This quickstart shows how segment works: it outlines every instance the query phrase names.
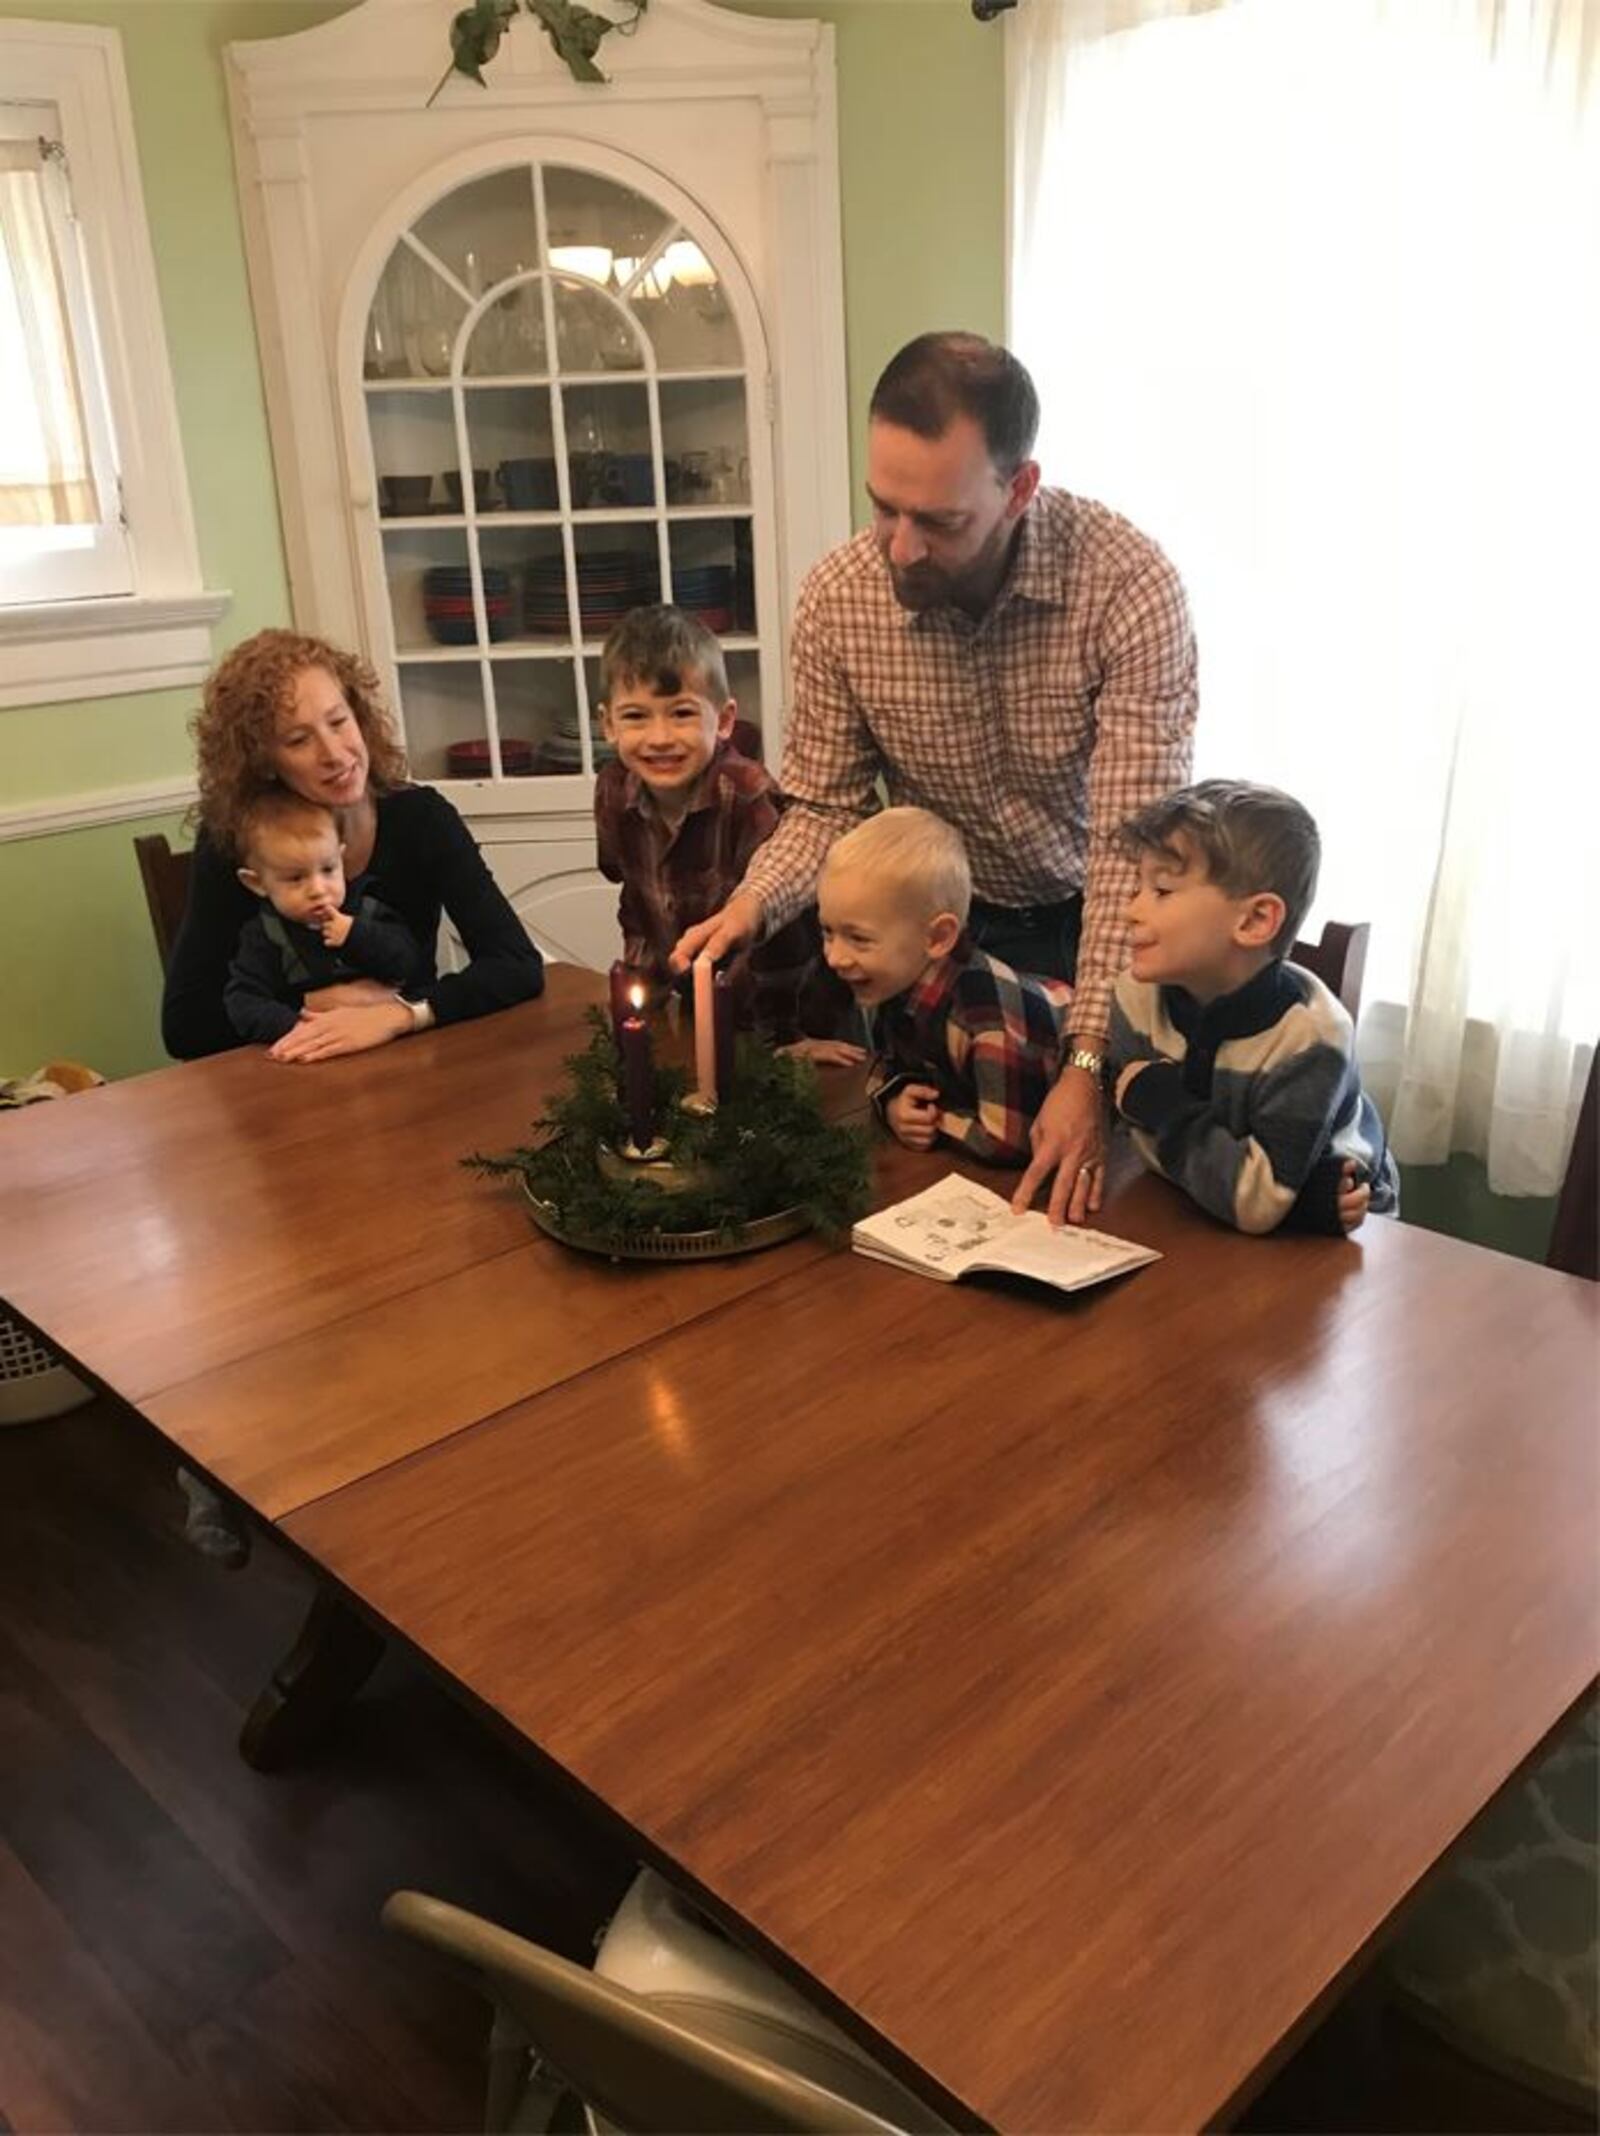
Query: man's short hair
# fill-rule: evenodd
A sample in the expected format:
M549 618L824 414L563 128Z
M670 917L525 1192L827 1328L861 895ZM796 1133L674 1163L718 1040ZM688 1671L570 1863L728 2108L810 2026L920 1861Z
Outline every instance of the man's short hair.
M858 868L889 888L897 897L920 904L922 918L950 912L964 925L967 919L972 895L969 861L959 831L926 809L898 805L874 814L833 843L824 862L824 872L834 868Z
M869 405L869 420L881 420L929 439L942 436L958 416L966 415L980 425L995 471L1007 478L1032 455L1039 419L1039 398L1028 370L1010 351L972 332L942 331L917 336L894 356L879 378Z
M633 608L612 628L601 651L600 698L608 705L619 685L645 685L665 696L689 689L721 706L730 696L723 653L716 636L690 614L673 605L661 604Z
M245 801L237 818L235 837L237 849L247 862L252 860L262 838L278 833L306 838L332 830L338 838L338 820L332 809L281 786L266 787Z
M1128 854L1161 853L1180 859L1180 836L1204 862L1208 880L1236 898L1271 890L1285 902L1285 919L1271 946L1274 955L1285 955L1293 945L1315 895L1321 857L1319 833L1314 819L1302 804L1281 790L1245 782L1213 779L1179 789L1136 813L1120 827L1120 843Z

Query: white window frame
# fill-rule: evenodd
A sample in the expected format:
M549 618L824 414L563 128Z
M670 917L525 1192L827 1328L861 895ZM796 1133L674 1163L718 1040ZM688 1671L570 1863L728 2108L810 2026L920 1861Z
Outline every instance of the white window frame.
M0 598L0 708L190 684L202 678L213 660L210 627L231 599L203 585L119 34L98 26L5 19L0 20L0 105L52 106L58 118L92 319L74 318L74 329L93 336L85 364L99 368L115 446L128 560L124 591L42 600Z

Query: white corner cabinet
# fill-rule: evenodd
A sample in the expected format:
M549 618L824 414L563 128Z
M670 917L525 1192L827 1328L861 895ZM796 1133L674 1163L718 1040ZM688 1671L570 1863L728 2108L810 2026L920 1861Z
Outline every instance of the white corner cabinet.
M530 932L554 955L599 964L615 953L615 891L595 874L591 822L599 646L611 623L636 603L668 598L701 615L726 645L731 686L773 764L782 740L789 616L804 569L850 528L832 31L819 23L754 19L695 0L653 0L633 31L603 41L607 85L575 84L534 20L519 16L488 70L488 89L454 76L427 107L447 58L451 0L366 0L342 17L295 36L230 46L227 71L247 247L296 624L370 656L399 711L413 768L460 807Z

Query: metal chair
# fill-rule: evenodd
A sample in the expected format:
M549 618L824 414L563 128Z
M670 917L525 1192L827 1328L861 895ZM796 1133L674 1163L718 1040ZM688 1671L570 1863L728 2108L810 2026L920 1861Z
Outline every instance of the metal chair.
M1345 1007L1353 1023L1358 1023L1362 986L1370 938L1370 923L1347 924L1328 921L1318 942L1296 941L1287 961L1313 973Z
M382 1920L468 1968L493 2007L486 2128L547 2129L563 2092L575 2092L590 2111L590 2126L657 2136L690 2129L706 2136L787 2136L787 2132L861 2132L861 2136L946 2126L755 1962L726 1945L732 1973L757 1976L754 2001L728 2000L721 1984L692 1962L686 1973L669 1965L648 1995L569 1961L470 1913L416 1892L399 1892L383 1908ZM645 1871L624 1903L623 1913L668 1888Z
M173 948L186 910L193 857L190 851L173 852L164 834L151 834L135 837L133 842L163 972L168 969Z

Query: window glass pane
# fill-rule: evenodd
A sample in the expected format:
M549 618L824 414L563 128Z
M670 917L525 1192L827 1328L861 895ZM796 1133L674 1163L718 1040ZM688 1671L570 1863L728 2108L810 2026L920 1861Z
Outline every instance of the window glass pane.
M99 518L87 428L66 292L44 189L46 166L37 141L0 141L0 376L6 383L0 398L0 525L93 525Z

